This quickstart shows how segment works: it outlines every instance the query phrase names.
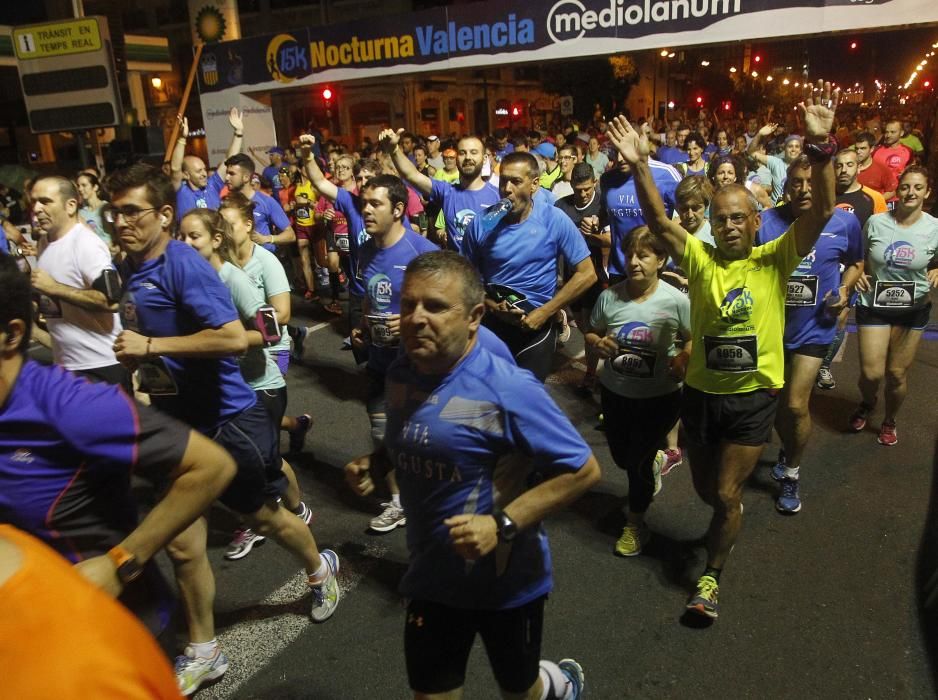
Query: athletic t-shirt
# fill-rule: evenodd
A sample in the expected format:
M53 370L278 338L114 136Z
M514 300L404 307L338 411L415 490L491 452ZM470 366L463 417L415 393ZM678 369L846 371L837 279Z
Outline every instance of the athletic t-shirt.
M318 195L311 182L305 181L296 186L294 192L295 204L294 215L296 223L301 226L310 227L314 225L313 213L313 209L317 201ZM304 195L306 196L306 202L302 204L299 198Z
M277 200L261 191L255 191L251 200L255 206L253 214L255 231L262 235L272 235L283 231L291 226L290 220ZM271 252L275 251L276 245L272 243L262 244L265 249Z
M499 190L489 183L485 183L482 188L475 190L467 190L458 185L434 179L432 183L432 190L428 199L428 206L440 206L444 218L447 236L447 248L462 253L462 242L471 222L488 207L500 200Z
M256 330L256 311L267 303L263 290L257 286L243 270L226 261L217 274L229 289L234 305L247 329ZM269 349L261 346L251 346L239 359L239 364L243 377L254 391L280 388L285 386L285 381L273 356Z
M112 347L122 328L118 314L105 311L91 311L62 300L40 295L39 307L47 322L47 326L53 342L53 360L70 370L84 370L118 364ZM47 245L38 259L38 268L48 273L56 282L78 289L89 290L105 269L113 269L110 252L102 240L82 223L77 223L63 236Z
M634 181L630 172L626 172L616 169L605 173L601 179L600 187L611 227L612 239L608 263L609 276L624 276L626 272L623 248L627 235L636 227L646 224L637 196ZM675 168L650 158L648 164L655 184L664 202L668 217L673 216L675 205L674 192L681 179Z
M102 204L97 208L83 207L79 209L78 213L80 220L108 246L112 243L110 234L105 229L103 219L103 214L106 204Z
M668 284L659 282L655 291L641 303L630 300L627 290L627 282L623 281L602 292L593 308L589 326L600 335L614 335L620 347L620 355L605 361L600 376L601 384L614 393L631 398L647 398L669 394L679 389L682 384L669 376L669 358L677 353L674 340L679 330L683 329L689 337L690 327L690 303L687 296Z
M890 146L882 144L874 148L872 155L873 161L879 163L888 169L897 180L903 171L914 159L914 154L909 147L900 142Z
M136 501L130 489L130 474L144 466L151 476L163 476L179 464L188 444L188 428L158 412L136 403L115 385L89 382L56 366L46 366L27 359L5 403L0 408L0 522L9 523L42 539L72 563L103 554L124 539L137 525ZM128 587L120 598L156 633L168 624L172 597L154 562L149 563L142 577Z
M686 162L687 160L687 153L680 148L668 146L662 146L656 152L656 160L666 164L673 165Z
M21 560L15 572L0 585L0 594L4 602L0 615L0 667L4 668L4 695L11 698L55 698L59 700L84 700L88 698L120 698L124 700L160 700L181 699L176 680L165 656L151 635L120 605L74 570L68 563L39 541L10 526L0 524L0 538L17 546ZM54 673L48 667L48 659L55 659Z
M867 249L867 266L864 273L871 275L871 292L860 293L858 304L879 311L901 311L913 308L920 308L928 302L930 290L926 274L929 262L938 255L938 219L925 212L912 226L904 227L898 226L893 213L874 214L868 221L864 230Z
M835 335L837 318L826 311L824 297L829 293L837 298L842 276L842 266L849 266L863 260L863 244L860 224L855 216L841 209L835 209L833 215L826 223L812 251L801 260L788 282L785 305L786 319L784 342L786 349L793 349L808 344L830 345ZM756 245L763 245L782 236L795 221L789 204L763 211L761 215L761 225L756 237Z
M595 158L592 154L588 153L584 156L584 161L592 167L596 178L600 178L606 170L610 161L607 155L601 150L597 152Z
M555 207L543 205L535 200L529 215L522 223L506 224L504 218L489 232L483 231L480 216L471 223L463 241L463 253L480 272L484 283L505 285L524 294L534 307L540 307L555 296L557 287L557 258L562 255L566 265L571 269L591 255L582 236L569 217Z
M150 337L171 337L191 335L205 329L217 329L230 322L240 320L228 290L215 271L196 251L181 241L169 241L163 256L143 262L137 269L128 257L121 268L124 287L120 310L123 327ZM173 381L175 392L164 395L151 395L151 404L204 433L210 433L256 403L255 394L243 379L235 358L180 358L162 357L155 360L166 370Z
M184 215L193 209L202 208L217 210L220 205L220 193L225 184L220 176L215 172L210 175L205 188L195 189L187 181L183 181L176 193L176 214L177 222L181 222Z
M895 192L898 185L897 177L893 174L891 170L876 160L871 160L870 164L867 168L859 170L857 180L864 186L874 190L882 194L888 192Z
M402 289L405 269L410 261L424 252L438 250L437 246L409 228L405 228L402 238L388 248L379 248L371 237L361 247L359 262L354 274L366 291L368 302L368 315L392 315L400 313L400 296ZM397 344L379 335L376 325L371 324L372 342L368 355L368 368L383 373L398 355Z
M699 228L692 235L699 240L716 248L716 243L712 231L712 227L709 219L705 219Z
M778 202L782 197L785 183L787 180L787 164L782 158L772 155L767 155L765 165L771 174L771 184L772 190L770 194L772 202Z
M858 190L851 192L845 192L837 195L836 200L836 205L838 209L854 215L862 228L865 224L867 220L874 212L874 201L868 190L861 186Z
M360 212L358 195L343 188L339 188L334 205L337 212L343 214L347 221L349 233L348 239L349 245L349 256L350 270L357 270L361 247L370 238L365 230ZM361 298L365 296L365 288L356 275L351 274L348 281L350 295Z
M554 206L568 216L578 230L584 218L594 216L598 217L598 232L608 229L607 210L603 205L602 194L596 189L590 201L586 206L581 208L576 205L576 195L572 194L557 201ZM597 284L606 284L608 280L603 258L603 245L593 236L588 237L584 236L597 277Z
M592 452L534 375L495 356L477 342L467 356L448 374L441 376L418 375L405 355L391 366L387 379L388 419L385 443L400 488L402 504L408 520L407 539L411 560L399 587L403 595L464 609L501 609L517 607L548 593L552 587L550 554L544 528L537 526L520 531L511 543L500 543L492 553L474 562L467 562L453 550L445 519L460 514L487 514L510 503L526 489L535 470L550 476L577 470L587 462Z
M681 267L686 271L689 283L693 348L686 378L686 384L701 391L716 394L732 394L770 388L781 388L784 383L783 337L785 317L784 312L788 278L803 258L797 254L795 236L789 231L774 241L753 248L747 260L725 260L716 248L708 245L691 236L687 237Z
M290 292L290 287L283 266L273 253L258 245L253 245L252 255L242 268L256 288L263 294L265 305L272 296ZM282 330L281 339L277 344L270 347L269 352L290 351L290 342L286 324L282 324Z

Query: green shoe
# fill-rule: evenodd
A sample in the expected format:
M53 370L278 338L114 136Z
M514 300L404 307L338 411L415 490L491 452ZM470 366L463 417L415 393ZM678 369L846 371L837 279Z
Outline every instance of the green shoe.
M698 580L696 592L689 598L686 608L691 611L708 617L715 620L718 617L719 609L718 599L719 587L717 581L712 576L704 575Z
M650 538L650 533L647 527L643 524L642 526L632 526L626 525L622 533L615 546L615 553L620 556L626 557L635 556L641 553L643 545L647 543Z

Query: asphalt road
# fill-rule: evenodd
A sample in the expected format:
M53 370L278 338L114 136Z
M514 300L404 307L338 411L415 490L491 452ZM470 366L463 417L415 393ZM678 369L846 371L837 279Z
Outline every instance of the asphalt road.
M938 629L927 627L918 586L938 572L938 506L935 491L938 342L924 341L912 370L911 392L898 426L900 443L891 449L877 445L873 428L854 436L843 429L857 399L856 335L849 336L844 360L834 366L837 388L814 396L815 433L802 470L803 512L791 518L774 511L775 485L768 474L778 443L767 446L763 461L747 487L743 533L721 580L721 617L712 626L689 625L683 614L685 600L706 560L702 542L710 511L695 497L686 463L671 473L647 516L654 537L639 558L617 559L611 551L623 523L627 478L611 461L603 433L595 429L598 404L575 398L573 391L582 370L575 358L583 346L574 330L574 339L558 353L549 389L594 450L603 468L603 481L575 505L547 522L555 566L555 589L548 602L543 655L547 658L577 657L585 669L587 698L932 698L937 691L926 637ZM294 313L312 326L303 361L289 372L290 413L310 412L316 420L304 452L291 460L314 513L313 530L319 543L340 553L343 599L334 617L322 626L310 623L302 576L291 558L270 541L235 563L221 558L234 521L220 508L213 512L210 546L217 579L217 630L232 663L226 678L197 694L198 698L303 698L357 700L409 698L402 649L403 613L396 585L407 564L403 529L379 536L367 533L367 522L379 509L379 499L358 499L343 484L341 466L370 447L369 430L363 404L364 382L348 351L342 351L339 324L315 305L298 303ZM480 643L476 644L467 672L466 699L498 696Z

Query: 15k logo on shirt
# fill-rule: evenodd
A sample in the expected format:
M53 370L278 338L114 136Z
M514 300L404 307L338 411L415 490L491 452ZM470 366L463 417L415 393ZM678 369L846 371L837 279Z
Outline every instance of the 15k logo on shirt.
M751 291L745 287L732 289L725 297L720 307L720 316L723 321L727 323L740 323L748 321L751 316L754 303Z
M382 273L380 273L371 277L368 281L368 295L375 307L379 310L387 309L391 304L393 290L393 286L389 277Z

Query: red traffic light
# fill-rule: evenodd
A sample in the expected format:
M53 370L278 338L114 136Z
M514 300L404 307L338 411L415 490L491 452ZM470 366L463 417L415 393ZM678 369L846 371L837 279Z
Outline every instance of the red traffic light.
M850 44L850 49L856 49L858 45L856 41L852 41Z
M516 117L520 116L521 112L521 109L517 106L513 106L511 112L512 117Z
M929 88L931 86L931 82L930 80L926 80L922 83L925 88Z
M730 111L731 109L731 103L730 101L726 101L725 103L724 101L723 107L724 111Z
M703 103L703 99L702 96L698 96L696 99L697 104L699 105Z
M754 57L753 61L757 63L761 62L761 55L757 54Z
M331 88L327 87L322 90L322 98L327 101L331 100L333 96L333 92L332 92Z

